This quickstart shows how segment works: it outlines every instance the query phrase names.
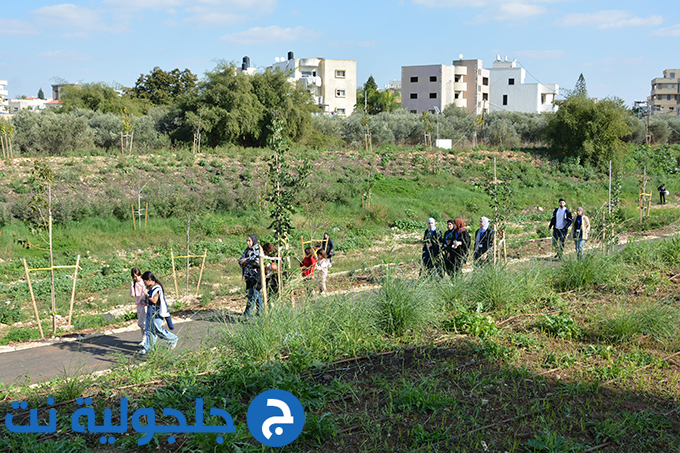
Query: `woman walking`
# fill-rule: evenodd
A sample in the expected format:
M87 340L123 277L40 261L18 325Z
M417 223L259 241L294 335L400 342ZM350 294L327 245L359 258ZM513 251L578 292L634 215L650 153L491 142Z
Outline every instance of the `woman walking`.
M461 217L453 220L449 220L447 226L451 225L445 236L445 259L447 273L452 277L460 272L467 259L471 242L471 238L469 233L465 227L465 221Z
M146 299L147 309L145 327L145 337L140 354L147 354L155 344L157 337L167 342L172 349L176 348L178 337L163 327L163 320L170 316L163 286L151 271L146 271L141 277L148 291Z
M258 237L254 234L247 236L246 244L247 246L238 262L242 269L242 275L246 283L247 297L247 303L243 316L247 319L251 317L251 312L254 306L257 306L257 316L263 313L263 301L261 291L262 287L260 275L259 259L260 249L258 243Z
M480 265L487 264L494 260L488 257L493 254L494 232L493 230L489 228L489 219L486 217L480 217L480 227L475 234L475 245L473 258L476 265Z
M577 207L576 216L573 222L572 231L572 238L574 241L577 254L577 259L582 259L584 247L585 242L588 238L590 227L590 222L588 217L584 215L584 209L581 207Z
M423 247L422 256L423 264L426 274L431 275L435 271L438 276L441 276L442 271L441 268L440 246L442 242L442 234L435 226L435 218L428 218L428 228L425 230L423 238Z

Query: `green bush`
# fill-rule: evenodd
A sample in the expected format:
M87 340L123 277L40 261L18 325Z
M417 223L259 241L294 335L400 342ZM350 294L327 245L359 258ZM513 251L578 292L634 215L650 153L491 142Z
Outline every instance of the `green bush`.
M19 321L21 318L21 308L17 306L13 303L6 303L0 305L0 323L5 324L12 324Z
M11 342L23 342L27 341L41 338L40 333L38 329L31 329L23 327L21 328L14 328L8 332L6 336L1 340L0 339L0 344L5 345Z
M561 313L554 315L543 315L543 319L537 322L537 327L551 336L570 339L578 339L581 335L581 330L573 319L567 313Z
M437 322L440 316L440 312L431 287L427 287L425 283L416 283L388 275L378 293L375 302L377 324L382 331L390 335L400 336L411 330L417 330L423 326L430 325Z

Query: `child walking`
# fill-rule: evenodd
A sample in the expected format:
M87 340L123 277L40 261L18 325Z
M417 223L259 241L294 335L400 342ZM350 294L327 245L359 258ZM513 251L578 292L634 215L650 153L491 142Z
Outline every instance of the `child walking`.
M304 250L305 254L304 259L300 262L300 266L303 268L302 272L302 276L305 283L309 285L308 289L311 294L312 291L311 282L314 276L314 271L317 264L317 260L315 256L312 247L308 247Z
M142 275L142 279L148 291L146 299L147 307L145 326L145 337L140 354L146 354L154 345L157 337L167 342L173 350L175 349L178 339L176 335L170 332L163 327L163 319L169 317L169 313L163 287L159 280L149 270Z
M317 265L318 271L317 276L318 282L318 286L320 294L324 294L326 291L326 281L329 269L332 266L330 260L327 256L326 252L322 249L317 250Z
M135 298L135 302L138 321L136 325L140 326L142 339L138 346L143 346L145 337L146 302L145 304L146 296L146 288L142 280L142 274L140 269L134 266L131 270L132 281L130 287L130 296Z

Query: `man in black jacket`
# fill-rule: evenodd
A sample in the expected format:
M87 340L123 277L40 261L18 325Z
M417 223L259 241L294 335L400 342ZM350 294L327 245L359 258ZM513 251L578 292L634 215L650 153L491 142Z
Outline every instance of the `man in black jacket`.
M555 248L557 253L555 257L561 260L563 254L565 239L567 235L568 229L572 222L572 214L566 206L566 201L560 197L559 202L559 207L554 210L548 229L553 228L552 242L553 248Z

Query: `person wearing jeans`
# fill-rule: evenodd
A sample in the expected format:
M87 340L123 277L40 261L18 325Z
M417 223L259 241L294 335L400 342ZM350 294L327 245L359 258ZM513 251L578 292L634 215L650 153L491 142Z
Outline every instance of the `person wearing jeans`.
M263 304L263 300L261 292L262 288L261 277L259 263L259 259L260 250L257 236L251 233L246 240L247 247L238 261L242 268L242 275L246 283L247 295L247 304L243 315L245 319L250 318L253 307L257 306L257 315L262 314L264 309Z
M584 215L584 209L580 206L576 212L576 216L573 223L572 230L572 238L574 241L577 254L577 259L582 259L584 247L585 242L588 238L590 227L590 222L588 217Z
M559 199L559 207L554 210L549 226L549 230L553 227L552 244L556 251L556 258L562 259L564 248L565 239L568 233L568 229L572 222L572 214L566 206L566 201L562 198Z

